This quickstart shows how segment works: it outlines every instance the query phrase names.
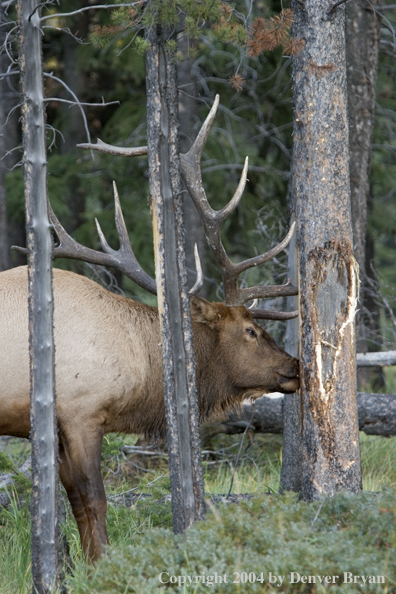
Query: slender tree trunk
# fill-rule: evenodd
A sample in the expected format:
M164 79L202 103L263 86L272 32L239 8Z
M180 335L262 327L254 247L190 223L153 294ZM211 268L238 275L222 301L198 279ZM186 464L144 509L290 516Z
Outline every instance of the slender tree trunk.
M182 191L179 162L176 72L172 57L166 49L167 34L160 25L148 31L147 38L152 46L146 55L148 154L153 214L154 244L159 311L162 335L163 371L173 518L173 528L176 533L182 532L197 519L204 518L204 495L199 433L199 420L189 298L186 287L186 273L184 249L184 232L182 210Z
M15 101L15 95L9 77L4 77L0 79L0 271L8 269L11 265L9 233L7 215L5 178L10 168L12 168L19 156L16 152L7 155L7 152L16 147L17 143L16 126L16 114L12 115L10 111L17 101ZM6 25L8 20L6 14L6 8L0 5L0 73L6 73L10 63L8 52L13 51L9 44L7 44L7 35L11 26Z
M31 502L32 536L32 562L33 592L49 594L57 579L57 485L57 439L54 367L51 235L47 212L47 174L41 49L40 0L20 0L18 7L20 31L20 63L23 99L24 181L25 187L29 296L29 338L31 397L32 482L33 486Z
M300 492L302 485L302 424L301 401L300 392L285 396L283 410L283 451L280 481L282 491L289 491ZM299 357L299 342L300 322L299 318L287 321L286 331L285 350L294 357ZM297 247L296 234L295 232L289 245L288 268L288 276L291 280L293 285L298 286L298 254ZM287 297L287 307L288 311L294 311L299 309L299 297ZM291 205L291 224L295 221L295 199Z
M179 139L180 151L184 154L189 151L196 136L194 129L198 121L197 112L198 108L197 99L197 81L192 72L192 63L188 56L188 49L191 41L183 30L178 37L178 51L182 53L185 59L177 63L178 93L179 116L180 130ZM188 230L185 239L185 247L188 285L192 287L196 279L195 270L194 245L197 245L203 271L205 276L206 250L206 245L202 222L195 206L187 190L183 195L185 225ZM203 288L201 295L205 294Z
M0 271L8 269L10 264L8 238L7 212L6 205L5 177L6 171L4 160L4 156L6 151L5 134L5 124L7 116L7 105L5 100L6 94L6 77L0 80ZM4 49L7 31L5 25L7 21L5 14L5 9L0 5L0 73L6 72L8 65L7 55Z
M332 1L306 0L304 5L294 2L297 36L305 40L304 50L293 60L294 114L293 189L296 199L297 237L299 256L299 285L301 328L300 358L301 370L301 389L303 408L303 474L301 496L306 502L340 490L361 491L361 469L358 430L354 320L357 306L358 270L353 254L350 195L345 46L345 4L332 9Z
M349 125L350 139L350 175L352 220L354 244L354 253L360 268L360 279L361 283L356 335L357 349L360 353L369 349L368 341L370 333L379 331L379 309L370 299L370 290L367 284L366 275L370 275L370 263L368 258L367 217L370 198L370 176L375 103L375 90L378 66L380 31L380 16L369 9L382 5L381 0L376 0L370 4L366 0L357 0L346 4L346 41ZM382 370L358 370L359 383L368 385L371 378L375 378L380 385L384 383Z
M367 205L370 192L369 180L371 164L371 146L374 121L375 92L378 64L380 29L379 14L369 10L370 6L378 6L382 3L378 0L370 4L365 0L357 0L346 4L346 45L350 147L350 168L351 200L354 252L360 268L365 271L365 251L367 220Z

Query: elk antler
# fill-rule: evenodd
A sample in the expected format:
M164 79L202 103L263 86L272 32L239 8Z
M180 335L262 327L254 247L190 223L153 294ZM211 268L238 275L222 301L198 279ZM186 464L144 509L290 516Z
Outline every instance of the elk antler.
M199 292L203 285L204 280L203 275L202 267L197 246L196 242L194 245L194 254L196 269L197 273L196 280L193 286L189 291L190 296L191 295L198 295Z
M225 250L221 240L221 224L235 209L239 203L246 185L248 165L248 157L246 157L240 181L234 195L228 204L218 211L213 210L209 204L203 187L200 163L203 149L216 113L219 102L219 95L216 95L214 103L193 145L188 153L180 155L182 174L188 190L202 220L209 246L220 268L222 276L226 304L235 306L241 305L250 300L257 298L265 298L281 296L293 296L298 294L298 289L289 282L285 285L265 286L257 286L249 288L239 288L238 277L242 272L265 262L273 258L287 246L294 232L295 222L291 227L284 240L266 253L235 264L231 262ZM297 312L268 312L255 308L251 312L256 317L275 319L286 319L297 316Z
M103 252L98 251L85 247L72 238L65 230L57 218L48 201L48 214L49 220L59 240L59 245L54 247L52 253L53 257L73 258L95 264L114 267L123 273L140 286L155 295L157 294L156 283L142 268L138 262L135 256L130 243L119 199L117 188L115 182L113 182L115 209L115 221L120 244L119 250L113 250L108 244L97 220L95 220ZM12 248L26 254L26 249L14 246Z

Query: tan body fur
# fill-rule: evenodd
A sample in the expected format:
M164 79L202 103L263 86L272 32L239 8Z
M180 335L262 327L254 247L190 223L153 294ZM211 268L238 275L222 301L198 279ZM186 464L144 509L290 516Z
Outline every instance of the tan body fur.
M107 541L105 522L106 500L100 469L100 456L103 434L116 431L163 435L165 428L162 377L162 360L158 314L156 309L109 292L90 280L72 273L54 269L54 319L57 409L60 451L60 476L69 498L79 529L83 547L92 559L97 559ZM268 334L255 324L244 307L229 308L221 304L211 304L198 298L192 298L192 314L201 418L237 404L247 395L257 397L266 392L275 391L294 392L298 387L298 362L274 344ZM27 268L23 267L0 273L0 435L30 437Z

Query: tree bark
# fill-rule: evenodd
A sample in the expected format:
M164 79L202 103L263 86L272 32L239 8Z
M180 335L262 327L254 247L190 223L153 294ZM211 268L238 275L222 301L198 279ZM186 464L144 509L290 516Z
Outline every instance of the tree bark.
M40 594L49 594L57 580L58 569L57 564L57 489L58 485L57 450L57 434L55 396L53 327L53 313L51 237L47 211L47 174L44 103L43 98L41 29L39 0L20 0L18 6L20 34L20 63L23 100L24 185L25 189L27 242L28 250L29 318L29 340L31 399L32 480L33 486L31 502L32 536L32 564L33 592Z
M353 254L350 195L345 46L345 4L332 9L331 1L306 0L304 5L294 1L295 34L306 41L304 48L293 61L293 80L294 104L293 191L296 197L297 239L299 254L299 285L301 328L300 351L302 404L303 408L303 474L301 496L303 500L311 501L340 490L359 492L362 486L358 430L354 322L357 303L358 271Z
M147 38L151 46L146 56L148 153L153 216L154 242L158 303L162 335L163 371L168 448L172 498L173 526L175 533L181 533L196 520L203 518L205 509L202 467L200 450L198 405L189 298L186 286L186 271L184 251L184 236L179 159L176 72L172 57L165 47L169 32L159 25L147 31Z
M230 434L236 434L244 432L248 426L257 433L271 433L278 434L284 432L284 407L291 396L279 394L278 397L263 396L253 404L244 404L240 414L231 414L221 423L205 425L201 428L201 436L203 444L216 435L221 433ZM388 437L396 435L396 394L382 394L364 393L358 392L358 412L359 430L369 435ZM290 490L281 482L284 491Z

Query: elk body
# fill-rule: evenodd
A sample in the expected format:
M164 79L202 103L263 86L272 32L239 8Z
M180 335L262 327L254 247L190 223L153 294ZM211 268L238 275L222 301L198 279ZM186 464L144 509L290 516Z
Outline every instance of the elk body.
M162 376L162 354L159 318L157 309L109 292L90 280L70 272L53 269L56 398L59 441L59 469L79 530L83 549L93 561L99 557L106 541L106 500L100 466L102 438L108 432L128 432L160 435L165 433L165 418ZM221 241L221 223L239 204L247 178L247 160L237 189L231 201L220 211L210 209L202 184L199 160L219 103L217 98L189 153L181 156L181 168L186 185L202 219L209 245L221 269L226 303L211 303L191 295L191 310L200 416L202 420L238 404L245 398L255 398L272 391L291 393L299 388L298 361L279 348L268 334L254 322L252 315L257 318L287 319L299 313L270 312L256 308L248 311L243 304L253 299L297 294L297 288L290 285L239 288L238 277L243 271L268 261L286 247L293 232L293 225L284 240L268 252L237 264L230 262ZM30 431L28 304L27 269L23 267L0 273L0 434L28 438ZM60 244L52 249L54 256L72 258L116 268L151 293L156 293L156 283L141 268L131 248L116 188L114 183L116 223L121 246L117 252L109 246L98 226L103 253L81 246L68 235L49 206L49 218ZM101 143L96 147L107 152L108 145ZM193 290L198 291L201 285L197 280ZM143 149L129 149L140 155Z
M164 404L163 400L161 340L157 309L109 292L90 280L70 272L54 269L54 325L56 352L56 381L60 476L69 498L79 529L83 547L92 559L98 558L107 539L105 523L106 501L100 466L101 443L105 433L117 431L159 435L165 431ZM192 315L201 419L239 403L246 397L257 397L270 391L293 392L298 388L298 362L277 346L270 336L255 323L245 307L228 307L220 303L211 304L201 298L191 297ZM0 274L0 356L2 363L0 381L0 434L28 438L30 430L29 401L29 384L27 268L21 267Z

